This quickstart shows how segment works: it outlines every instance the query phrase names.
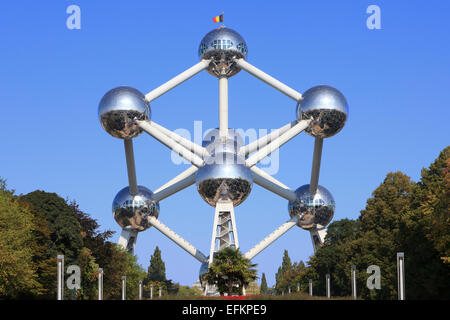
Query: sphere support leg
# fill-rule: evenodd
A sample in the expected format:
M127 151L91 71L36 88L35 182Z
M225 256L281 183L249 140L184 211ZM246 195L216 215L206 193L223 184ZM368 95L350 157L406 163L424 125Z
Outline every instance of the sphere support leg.
M312 230L310 231L311 239L313 244L314 252L315 252L323 245L327 231L326 229L323 229L319 230Z
M209 265L213 262L214 253L218 251L227 247L232 247L239 248L239 245L235 220L233 203L230 201L219 201L216 205L212 235L211 246L210 250Z
M125 228L123 229L119 239L118 244L127 251L132 254L134 254L135 245L136 245L137 236L138 232L134 230L126 228L125 230Z

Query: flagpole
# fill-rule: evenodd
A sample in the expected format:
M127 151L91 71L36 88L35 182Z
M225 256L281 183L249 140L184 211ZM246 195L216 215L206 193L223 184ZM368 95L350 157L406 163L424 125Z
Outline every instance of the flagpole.
M222 13L222 27L226 27L224 25L224 10Z

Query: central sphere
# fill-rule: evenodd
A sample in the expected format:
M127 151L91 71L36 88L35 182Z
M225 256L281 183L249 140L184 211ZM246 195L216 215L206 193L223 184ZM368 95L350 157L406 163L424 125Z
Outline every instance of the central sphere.
M154 216L157 218L159 214L159 204L152 200L152 191L142 186L138 186L138 194L134 195L134 196L130 194L128 186L118 192L113 201L112 209L115 221L123 228L130 228L137 231L143 231L151 227L151 225L147 220L147 216Z
M330 192L325 188L319 185L315 194L312 196L309 189L311 185L307 184L300 187L295 191L297 199L293 202L289 202L288 209L291 218L297 215L301 216L297 225L305 230L320 229L329 224L333 217L335 209L335 202Z
M210 74L218 77L221 76L231 77L240 71L240 67L237 67L233 59L236 58L241 58L246 59L247 55L247 46L245 41L241 35L233 30L225 27L221 27L208 32L201 41L198 52L200 59L212 59L212 61L207 69Z
M248 196L252 190L253 177L251 172L245 165L245 159L235 153L227 152L219 152L206 159L206 165L198 170L196 178L197 189L201 197L209 204L215 207L218 200L228 201L232 201L233 206L237 206L243 202Z
M240 147L243 146L244 142L243 138L239 134L236 130L229 128L227 131L227 135L225 143L222 140L220 136L220 132L218 128L214 128L207 132L202 142L202 147L206 148L210 155L214 155L215 153L228 152L234 153L238 153Z

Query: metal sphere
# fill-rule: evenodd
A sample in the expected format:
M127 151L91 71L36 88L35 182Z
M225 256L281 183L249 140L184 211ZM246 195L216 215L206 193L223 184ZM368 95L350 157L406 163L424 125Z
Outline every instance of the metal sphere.
M250 193L252 188L253 178L251 171L245 165L245 159L234 153L222 152L224 153L218 153L206 159L206 165L198 170L196 178L197 189L201 197L209 204L215 207L218 200L231 200L234 206L238 206L247 198Z
M225 76L229 77L234 75L240 71L240 68L236 66L233 60L235 58L246 58L248 52L246 43L242 36L234 30L225 27L221 27L208 32L201 41L198 52L200 59L211 59L213 60L207 70L210 74L218 77L221 76Z
M288 208L290 217L294 217L295 215L299 215L300 219L297 225L305 230L320 229L329 224L333 217L335 209L335 202L330 192L324 187L319 185L316 192L312 198L309 189L311 185L307 184L300 187L295 191L297 198L294 202L289 202Z
M111 135L114 137L124 139L131 139L138 136L143 130L137 125L135 120L150 120L150 106L145 100L145 96L139 91L131 87L121 86L108 91L103 97L100 102L98 110L99 118L103 128Z
M236 130L232 129L228 129L227 133L227 137L225 143L221 140L220 135L219 128L211 129L211 130L207 132L202 142L202 146L212 155L216 153L229 152L234 153L238 153L239 149L244 143L243 139Z
M137 231L143 231L151 227L151 224L147 221L147 217L150 216L158 217L160 208L158 203L152 200L152 191L142 186L138 186L138 194L132 196L129 191L129 187L124 188L118 192L113 201L112 208L114 218L119 225L123 228L130 228Z
M321 85L310 88L303 94L303 98L297 106L297 120L313 119L313 121L305 131L310 135L314 137L325 138L331 137L340 131L345 125L348 115L348 105L344 96L336 89L332 87L324 85Z

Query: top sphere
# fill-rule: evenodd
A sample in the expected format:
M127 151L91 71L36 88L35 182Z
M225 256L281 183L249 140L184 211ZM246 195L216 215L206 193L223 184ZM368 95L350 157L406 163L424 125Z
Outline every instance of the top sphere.
M305 131L311 136L321 138L327 138L332 136L339 132L345 125L348 115L348 105L344 96L336 89L332 87L324 85L321 85L310 88L303 95L303 99L297 104L297 119L299 120L313 119L313 121Z
M131 139L138 136L143 130L137 125L135 120L150 120L150 107L143 94L139 91L131 87L121 86L108 91L101 100L98 109L98 113L102 126L108 133L114 137L124 139Z
M222 76L231 77L240 71L240 68L235 65L233 58L242 58L246 59L248 50L246 43L242 36L234 30L225 27L221 27L208 32L201 41L198 52L200 59L212 59L212 61L207 69L209 73L217 77Z

